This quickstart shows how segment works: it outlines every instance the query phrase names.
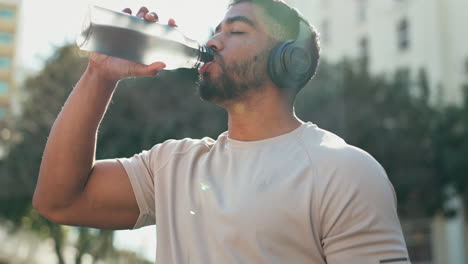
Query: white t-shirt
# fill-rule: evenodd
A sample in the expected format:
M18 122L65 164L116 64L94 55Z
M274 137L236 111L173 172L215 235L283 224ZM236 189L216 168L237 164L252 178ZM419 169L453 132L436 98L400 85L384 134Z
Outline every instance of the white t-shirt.
M290 133L260 141L244 142L230 139L225 131L216 141L209 138L198 140L188 139L167 141L129 159L120 159L130 179L140 210L140 215L134 228L157 224L157 252L156 263L171 264L301 264L341 263L372 264L388 263L393 264L410 263L396 208L395 194L383 168L368 153L347 144L339 137L310 123L306 123Z

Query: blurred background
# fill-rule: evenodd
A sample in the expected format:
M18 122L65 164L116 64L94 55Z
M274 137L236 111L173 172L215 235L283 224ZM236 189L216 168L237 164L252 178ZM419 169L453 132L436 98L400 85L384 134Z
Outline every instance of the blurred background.
M321 35L323 57L318 74L298 96L295 110L302 120L310 121L343 137L346 141L371 153L385 168L397 192L399 213L412 263L423 264L468 264L468 235L466 209L468 198L468 47L468 0L288 0L290 4L298 8L317 28ZM39 216L31 207L31 198L36 182L42 154L50 128L67 97L86 67L87 55L77 50L74 40L88 5L96 4L116 10L129 7L136 11L141 5L157 11L162 21L174 17L183 33L201 43L205 42L226 11L228 0L168 1L152 0L90 1L68 0L0 0L0 264L85 263L154 263L156 245L155 226L133 231L109 231L56 225ZM226 129L226 114L221 108L200 101L194 86L198 78L195 70L183 69L164 72L155 78L128 79L120 82L112 103L100 129L97 158L129 157L169 138L209 136L215 138Z

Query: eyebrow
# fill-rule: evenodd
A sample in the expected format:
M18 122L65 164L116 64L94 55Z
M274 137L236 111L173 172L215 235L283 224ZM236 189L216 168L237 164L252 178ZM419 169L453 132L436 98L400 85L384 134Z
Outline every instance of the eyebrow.
M227 18L225 23L227 24L231 24L235 22L242 22L247 24L254 28L255 28L255 23L250 19L244 16L235 16L233 17ZM215 28L215 32L217 32L219 31L221 27L221 23Z

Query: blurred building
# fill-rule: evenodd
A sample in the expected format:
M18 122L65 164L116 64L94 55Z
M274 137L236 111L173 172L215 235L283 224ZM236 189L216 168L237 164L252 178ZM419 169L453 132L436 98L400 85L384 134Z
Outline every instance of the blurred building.
M19 21L19 12L20 0L0 0L0 143L7 141L11 135L10 131L8 130L9 124L11 121L15 87L15 74L14 70L15 66L15 53L18 19ZM4 145L0 144L0 158L4 155L5 149Z
M409 73L408 79L416 80L421 69L425 70L430 84L431 92L431 102L436 103L461 103L462 99L460 85L467 80L464 72L465 64L468 59L468 15L468 1L464 0L383 0L379 1L363 0L286 0L292 5L298 8L316 27L320 31L323 50L322 54L328 60L334 62L338 61L345 57L365 57L368 61L370 71L374 73L384 73L390 76L397 70Z
M323 58L331 62L338 62L344 58L363 58L367 61L369 71L375 74L383 74L392 78L397 71L409 80L417 81L420 73L424 69L430 88L430 102L436 105L457 104L462 103L462 84L468 82L466 67L468 67L468 0L293 0L285 0L298 9L320 32ZM432 219L402 219L402 224L407 244L413 264L463 264L468 262L468 230L464 216L462 200L455 196L446 205L459 212L455 217L447 218L440 215ZM415 96L420 90L414 89Z

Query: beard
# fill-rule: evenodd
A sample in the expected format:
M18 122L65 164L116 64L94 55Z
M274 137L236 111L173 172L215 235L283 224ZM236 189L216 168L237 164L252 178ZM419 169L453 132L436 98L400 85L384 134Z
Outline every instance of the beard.
M209 72L205 72L199 79L198 84L198 89L199 95L203 100L215 103L220 103L240 99L244 97L249 93L255 91L259 91L267 79L266 67L269 51L264 51L249 59L239 62L234 62L226 65L223 58L217 54L215 55L216 63L221 70L219 76L213 78Z

